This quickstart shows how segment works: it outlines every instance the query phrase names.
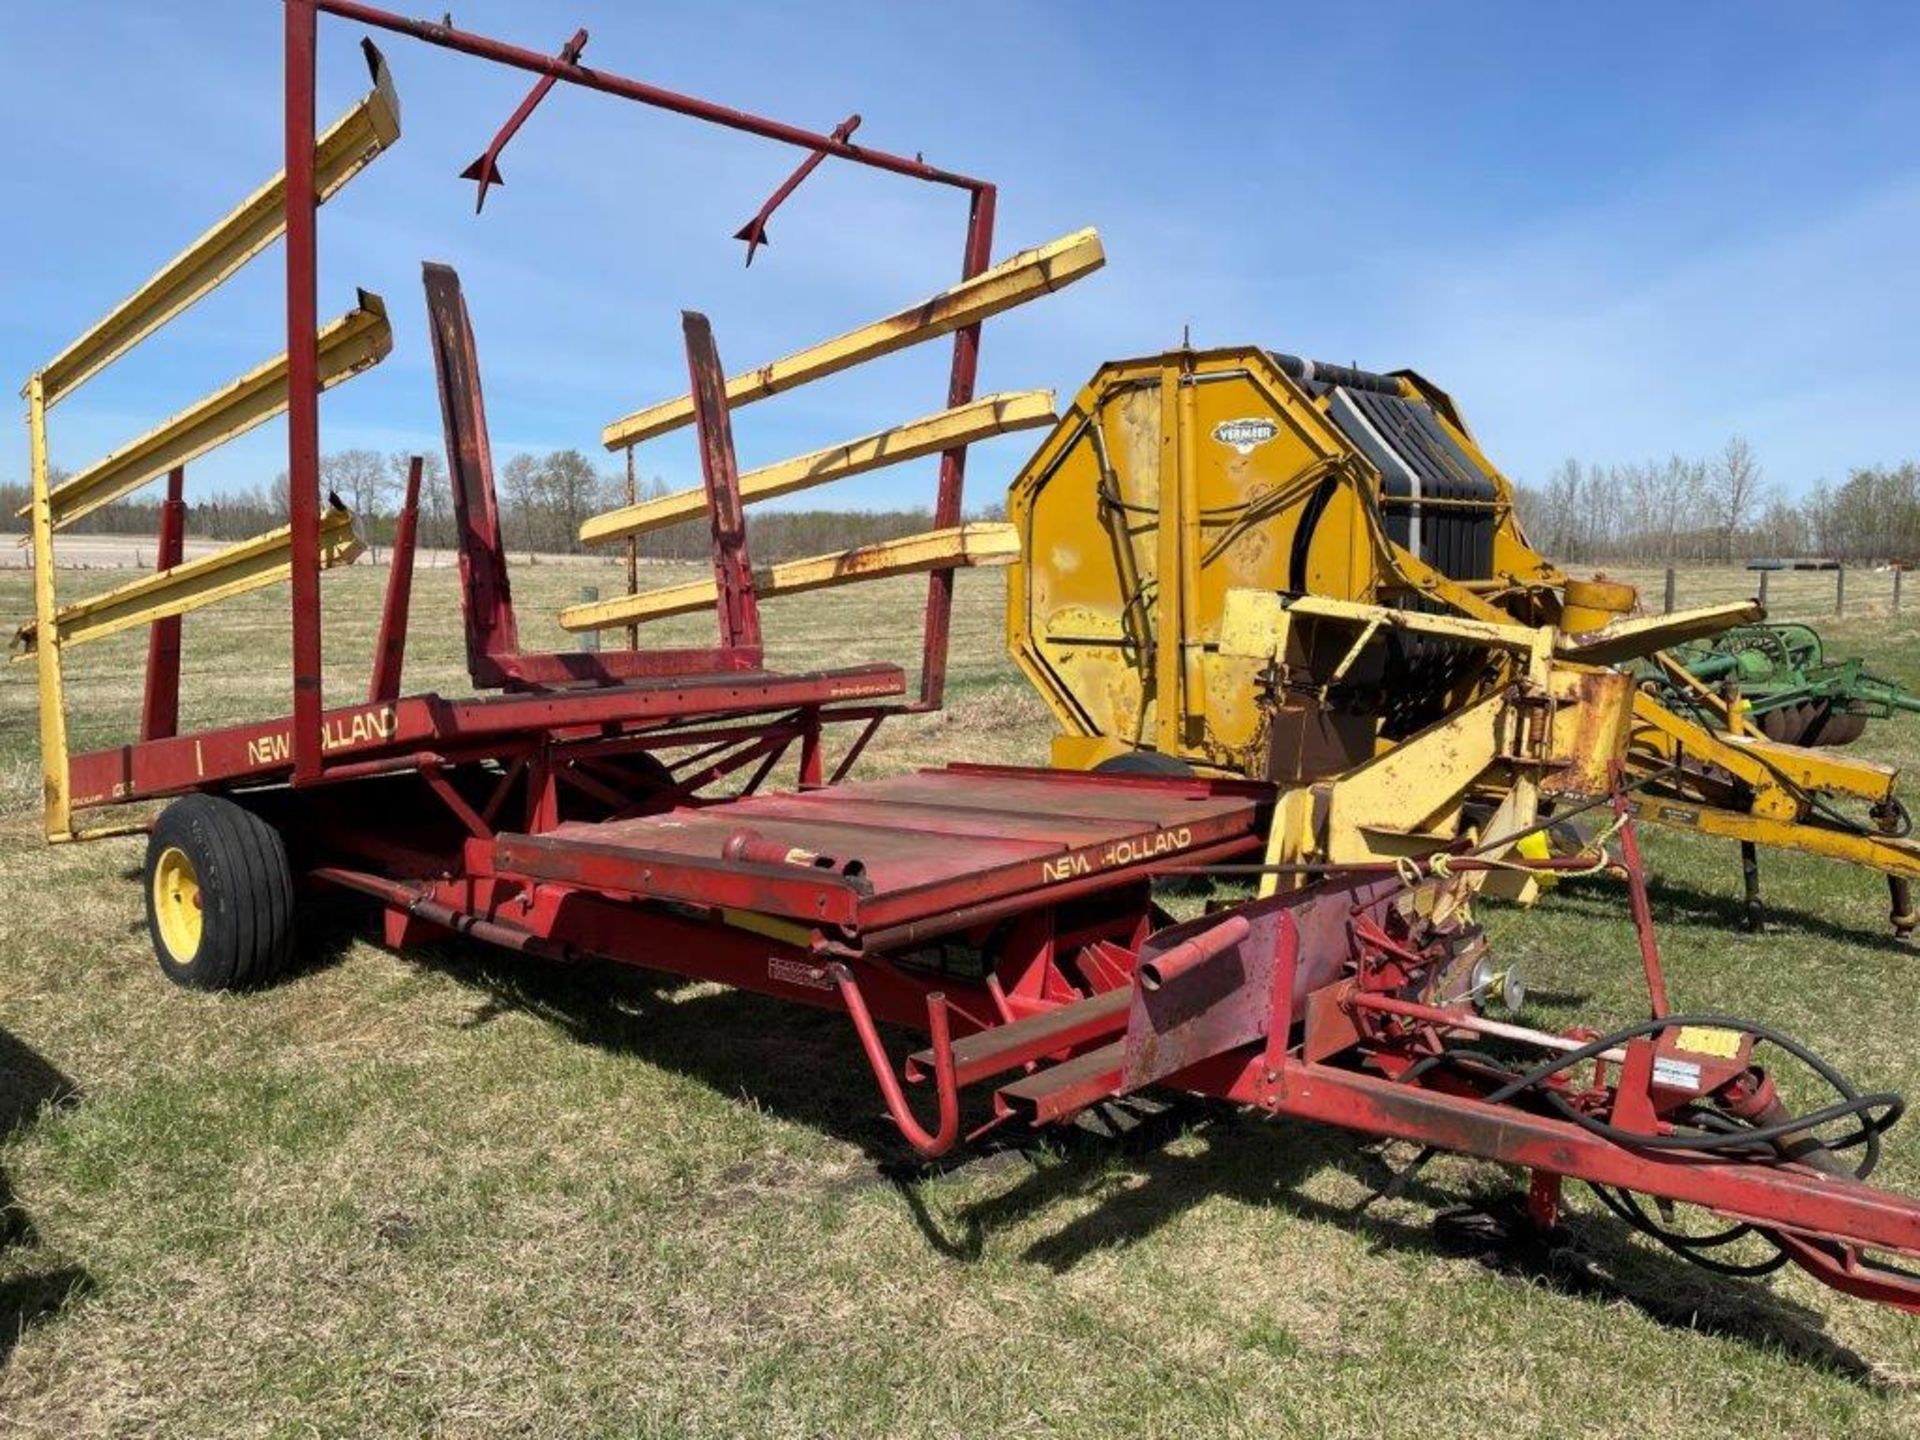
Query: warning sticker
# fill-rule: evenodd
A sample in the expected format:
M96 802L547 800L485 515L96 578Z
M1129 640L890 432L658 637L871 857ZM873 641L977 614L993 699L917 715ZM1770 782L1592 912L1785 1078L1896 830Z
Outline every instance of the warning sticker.
M1681 1026L1677 1032L1675 1042L1678 1048L1695 1053L1730 1059L1738 1055L1743 1036L1740 1031L1722 1028L1702 1026Z
M1669 1057L1655 1057L1652 1079L1654 1084L1665 1088L1698 1092L1700 1088L1702 1071L1698 1064Z

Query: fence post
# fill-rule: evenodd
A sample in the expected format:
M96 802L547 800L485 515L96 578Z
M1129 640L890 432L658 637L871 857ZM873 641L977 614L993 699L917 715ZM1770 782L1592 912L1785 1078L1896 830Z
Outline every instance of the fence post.
M1844 616L1845 610L1845 569L1844 562L1840 562L1836 568L1836 589L1835 612L1836 616Z
M595 628L581 632L579 647L582 652L598 652L601 648L601 632ZM598 586L582 586L579 590L579 600L584 603L596 602L601 596Z
M1903 567L1897 564L1893 567L1892 578L1891 612L1897 615L1901 610L1901 598Z
M1762 569L1759 573L1759 585L1757 599L1764 610L1768 602L1769 582L1771 571Z
M1676 570L1672 567L1668 567L1665 572L1664 601L1664 613L1672 613L1676 607Z

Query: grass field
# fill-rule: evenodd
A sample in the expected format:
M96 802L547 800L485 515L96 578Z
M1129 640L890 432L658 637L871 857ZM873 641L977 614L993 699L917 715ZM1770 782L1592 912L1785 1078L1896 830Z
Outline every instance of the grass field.
M461 945L401 956L317 925L295 977L257 997L199 997L165 985L146 946L132 840L50 851L38 842L32 675L17 666L0 689L0 1200L0 1434L42 1436L762 1435L1867 1436L1920 1434L1920 1323L1830 1294L1791 1272L1767 1282L1717 1281L1666 1257L1575 1196L1578 1256L1547 1267L1471 1254L1434 1228L1441 1209L1509 1186L1498 1168L1443 1158L1398 1200L1366 1202L1409 1153L1329 1131L1214 1116L1167 1119L1114 1144L1077 1133L924 1173L903 1164L844 1019L599 968L562 974ZM1658 833L1648 841L1671 976L1680 1003L1773 1021L1831 1054L1865 1086L1920 1091L1911 1006L1919 957L1883 937L1884 891L1876 878L1775 855L1763 860L1775 923L1758 937L1733 929L1740 877L1731 849ZM1635 960L1615 885L1567 883L1534 912L1491 911L1496 946L1528 970L1529 1020L1553 1027L1631 1017ZM998 575L962 576L952 710L883 732L868 772L957 758L1042 761L1049 725L1001 653ZM277 713L289 692L277 593L187 621L188 724ZM890 582L768 606L775 665L900 657L917 628L919 584ZM75 745L130 734L143 640L129 636L74 655ZM382 571L328 577L330 694L363 688ZM421 572L409 688L462 689L452 570ZM1885 674L1920 683L1914 622L1865 613L1828 627L1838 649L1866 653ZM586 579L576 568L535 566L516 574L523 618L550 613ZM1904 763L1920 751L1920 719L1876 727L1859 748ZM1882 1179L1920 1192L1920 1125L1894 1137ZM0 572L0 615L27 613L26 576Z

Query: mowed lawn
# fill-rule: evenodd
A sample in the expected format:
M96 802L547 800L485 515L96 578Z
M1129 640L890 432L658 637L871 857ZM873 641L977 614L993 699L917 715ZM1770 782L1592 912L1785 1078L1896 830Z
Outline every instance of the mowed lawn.
M1578 1251L1553 1262L1450 1241L1439 1213L1512 1186L1499 1167L1442 1158L1398 1199L1371 1199L1411 1150L1341 1133L1177 1107L1113 1141L1079 1130L925 1172L905 1163L844 1018L602 967L557 971L467 945L396 955L316 918L297 973L267 993L239 998L190 995L162 981L144 935L136 839L49 850L39 841L32 671L16 665L0 682L0 1334L0 1434L170 1436L922 1435L929 1436L1867 1436L1920 1434L1920 1321L1835 1296L1792 1272L1759 1283L1707 1277L1634 1237L1571 1186ZM1740 874L1733 848L1661 833L1647 837L1677 1002L1762 1018L1825 1050L1865 1088L1920 1091L1913 1012L1920 955L1885 938L1885 889L1875 877L1772 853L1762 858L1774 924L1757 937L1735 929ZM958 758L1044 762L1049 722L1003 655L1000 575L967 574L961 579L951 711L884 730L864 774ZM1525 1019L1554 1028L1632 1018L1637 964L1618 885L1566 883L1534 911L1489 910L1498 950L1523 965L1533 994ZM283 595L272 591L186 622L187 723L279 714L288 696ZM774 664L793 667L908 656L917 640L921 584L889 582L768 605ZM132 733L145 639L129 635L72 656L75 744L102 744ZM384 570L361 568L327 577L329 694L363 692ZM421 571L408 688L463 689L453 570ZM1837 648L1920 684L1914 621L1866 613L1828 627ZM538 619L618 570L535 564L515 576L530 642L561 643ZM1920 754L1920 717L1878 725L1858 748L1901 764ZM1920 1194L1920 1124L1893 1136L1881 1179ZM28 613L27 576L0 572L0 614ZM76 591L117 577L67 576Z

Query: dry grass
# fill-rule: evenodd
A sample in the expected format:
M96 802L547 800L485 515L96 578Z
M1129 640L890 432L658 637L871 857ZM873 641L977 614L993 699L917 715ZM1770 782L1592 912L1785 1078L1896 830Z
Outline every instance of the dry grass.
M17 669L0 689L0 1092L0 1168L16 1202L0 1261L0 1431L26 1435L1325 1435L1902 1435L1920 1431L1914 1322L1833 1296L1792 1275L1765 1285L1710 1282L1625 1236L1581 1203L1589 1270L1496 1269L1437 1243L1437 1210L1507 1182L1495 1168L1444 1160L1401 1200L1362 1207L1394 1153L1330 1132L1220 1117L1173 1117L1116 1146L1077 1136L924 1175L902 1167L843 1021L736 994L606 971L560 974L466 946L397 956L314 922L302 972L265 995L199 998L164 986L144 942L130 841L51 851L34 840L31 677ZM1883 939L1878 884L1831 867L1767 857L1777 925L1757 938L1730 929L1739 876L1727 849L1658 835L1651 843L1675 986L1686 1002L1782 1022L1876 1087L1920 1088L1909 1025L1914 957ZM952 757L1042 759L1048 725L1000 652L999 576L962 576L953 712L884 731L867 764L877 771ZM1528 967L1542 1024L1630 1012L1631 952L1609 884L1566 886L1536 913L1495 912L1498 944ZM188 621L190 721L271 713L287 692L277 596ZM778 664L898 657L917 622L919 586L886 584L768 607ZM125 734L137 697L138 640L83 654L74 685L81 744ZM378 575L330 577L332 693L363 685ZM412 684L456 688L459 666L451 571L422 572ZM1890 673L1918 682L1912 626L1865 619L1832 629ZM528 616L571 597L581 572L536 566L516 576ZM1896 1135L1886 1177L1920 1191L1920 1138ZM1877 753L1907 761L1920 726L1895 721L1868 736ZM0 612L25 612L24 577L0 574Z

